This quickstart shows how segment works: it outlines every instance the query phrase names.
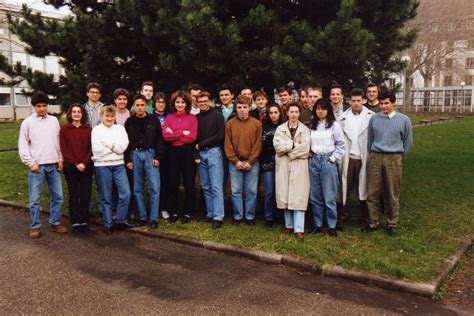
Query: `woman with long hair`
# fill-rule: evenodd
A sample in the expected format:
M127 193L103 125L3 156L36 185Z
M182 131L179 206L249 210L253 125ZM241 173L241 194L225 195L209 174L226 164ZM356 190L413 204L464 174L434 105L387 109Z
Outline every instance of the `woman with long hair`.
M264 201L265 227L272 227L276 217L275 182L275 157L276 153L273 144L273 139L277 128L283 121L283 115L281 107L275 103L270 105L266 111L266 117L263 121L262 147L262 151L259 158L260 164L261 174L263 181L265 194Z
M337 218L336 202L338 175L336 160L342 158L345 151L343 134L340 126L335 117L331 104L326 99L319 99L313 108L313 115L311 127L311 150L312 156L310 166L311 192L310 197L314 221L314 227L310 233L316 234L322 232L323 217L323 210L326 209L326 217L329 228L328 232L331 237L337 236L336 228Z
M280 125L276 130L273 142L276 153L275 161L276 165L276 195L277 207L284 210L286 234L294 234L298 240L304 240L304 231L305 211L307 210L310 187L308 169L308 161L310 142L310 130L299 119L301 112L301 106L296 103L290 103L287 108L287 113L288 121Z
M60 144L65 166L64 171L69 193L69 217L73 234L85 233L89 232L89 205L91 196L91 192L93 169L93 165L91 161L92 154L91 143L91 134L92 128L87 123L87 113L83 107L79 104L75 103L70 106L67 111L66 118L68 123L62 126L60 130Z
M162 126L163 136L165 141L169 142L170 198L171 196L170 207L171 215L170 222L174 223L178 220L179 214L179 205L178 201L179 185L182 177L184 185L185 192L184 215L182 219L183 224L189 223L191 219L191 214L194 207L195 199L195 169L194 148L193 144L197 137L198 122L195 115L190 114L192 104L191 97L184 91L175 91L171 97L171 114L165 120Z

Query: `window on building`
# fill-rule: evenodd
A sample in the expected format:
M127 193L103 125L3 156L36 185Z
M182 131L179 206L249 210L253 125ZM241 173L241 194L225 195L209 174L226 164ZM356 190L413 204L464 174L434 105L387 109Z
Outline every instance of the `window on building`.
M465 78L465 84L468 85L473 85L473 78L474 76L472 75L466 75Z
M451 86L452 84L452 76L444 76L444 86Z
M396 84L396 79L394 78L389 78L389 86L392 88L394 88Z
M0 93L0 106L7 106L11 105L10 98L10 94L6 93Z
M30 69L31 67L33 71L39 71L44 72L44 60L40 58L34 56L30 56Z
M16 105L27 105L29 104L28 99L25 95L21 94L17 94L15 95L16 97Z
M453 67L453 59L451 58L447 59L445 61L445 68L448 69L452 69Z
M470 40L468 42L468 49L473 50L474 48L474 39Z
M59 74L59 69L58 58L55 56L48 56L45 58L46 62L46 72L50 74Z
M466 58L466 68L469 69L474 69L474 58L472 57L468 58Z
M20 62L22 66L25 70L28 64L27 55L26 53L13 52L12 54L13 58L13 63L15 64L18 62Z

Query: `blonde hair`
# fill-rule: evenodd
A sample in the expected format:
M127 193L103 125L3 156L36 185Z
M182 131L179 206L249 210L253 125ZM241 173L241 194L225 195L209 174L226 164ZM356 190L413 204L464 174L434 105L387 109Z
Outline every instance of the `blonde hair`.
M116 109L114 105L107 104L109 105L103 105L100 109L99 111L99 115L102 116L106 113L109 113L115 115L116 113Z

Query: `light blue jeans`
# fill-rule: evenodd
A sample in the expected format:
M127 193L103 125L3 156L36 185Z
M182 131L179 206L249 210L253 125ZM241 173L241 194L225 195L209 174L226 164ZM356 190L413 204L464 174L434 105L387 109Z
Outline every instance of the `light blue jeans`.
M285 227L290 229L294 229L294 232L297 233L299 232L304 233L305 219L305 212L303 211L298 211L286 210L284 211L285 221Z
M117 188L118 196L118 200L116 212L116 224L124 223L126 219L131 194L125 167L122 163L121 165L109 166L95 166L96 179L98 186L98 190L100 194L100 203L102 211L103 221L105 227L112 227L113 223L112 218L112 187L114 183Z
M257 160L252 166L251 171L245 171L237 170L234 164L230 163L229 166L229 170L231 185L234 220L241 220L245 217L246 220L252 220L255 218L255 214L257 197L259 165ZM245 202L245 213L244 211L243 194L244 190L246 195Z
M319 155L313 154L310 165L310 181L311 185L310 196L310 201L312 208L314 223L316 226L321 227L323 223L323 214L325 208L326 210L327 221L329 228L335 228L337 221L336 199L337 193L338 172L336 163L330 164L328 160L332 153L327 153L329 154Z
M224 177L222 155L222 149L218 147L207 149L203 149L199 151L201 161L198 167L199 176L206 204L207 212L207 217L215 220L222 221L224 217L224 208L223 189L222 184Z
M34 173L29 170L28 173L29 199L29 204L31 220L31 229L38 229L41 227L40 214L40 203L42 191L43 191L45 182L47 183L50 195L50 214L49 225L58 225L61 221L61 208L63 200L63 194L61 180L61 175L57 170L58 164L45 164L39 166L40 173Z
M275 195L275 170L270 170L268 171L262 171L262 175L264 187L265 194L264 195L264 208L265 220L270 221L275 220L274 215L275 210L276 206Z
M155 167L152 163L155 156L155 149L150 149L141 151L135 150L130 153L131 161L133 164L133 192L137 206L138 215L139 219L145 221L147 220L147 216L144 193L144 178L146 177L148 186L150 202L150 221L158 221L159 217L158 215L160 195L160 171L159 167Z

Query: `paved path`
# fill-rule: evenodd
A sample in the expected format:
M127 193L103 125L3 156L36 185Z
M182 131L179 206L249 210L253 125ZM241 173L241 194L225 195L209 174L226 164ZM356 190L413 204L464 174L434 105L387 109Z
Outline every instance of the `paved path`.
M86 236L59 235L45 231L43 237L38 240L30 240L28 236L29 217L26 212L0 208L0 314L113 314L207 314L211 313L242 314L397 314L402 313L417 314L421 313L446 315L455 314L453 310L439 303L423 298L365 286L347 281L295 273L281 266L268 265L157 239L152 239L120 232L108 237L99 231Z

